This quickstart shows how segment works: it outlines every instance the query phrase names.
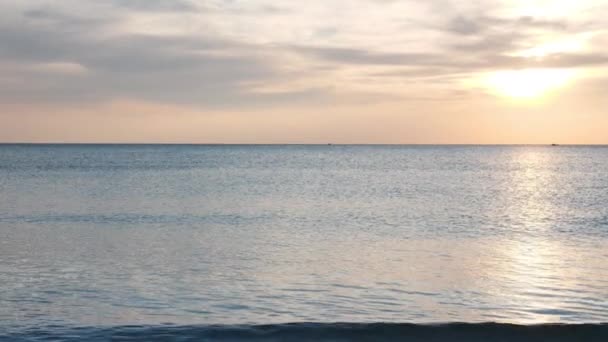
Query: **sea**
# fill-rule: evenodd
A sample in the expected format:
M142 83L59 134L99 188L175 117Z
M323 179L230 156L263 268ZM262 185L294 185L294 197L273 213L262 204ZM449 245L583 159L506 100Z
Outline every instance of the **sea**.
M409 341L608 341L608 210L608 146L312 145L74 145L0 144L0 341Z

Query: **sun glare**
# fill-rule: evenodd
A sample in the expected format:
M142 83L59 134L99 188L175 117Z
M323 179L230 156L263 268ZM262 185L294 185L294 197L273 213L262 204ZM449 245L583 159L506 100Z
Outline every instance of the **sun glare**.
M559 69L526 69L520 70L497 71L488 75L485 81L487 87L494 93L498 95L514 98L535 98L540 97L551 91L564 86L572 79L573 75L572 71Z

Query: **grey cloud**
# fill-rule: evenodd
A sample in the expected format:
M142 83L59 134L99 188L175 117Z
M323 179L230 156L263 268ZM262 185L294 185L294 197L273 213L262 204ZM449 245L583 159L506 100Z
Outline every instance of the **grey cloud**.
M448 23L447 30L456 33L466 35L476 34L480 32L483 28L481 26L479 22L470 19L462 16L457 16L459 17L454 18Z
M436 27L437 29L448 32L461 35L472 35L501 32L513 32L526 33L526 31L533 29L543 29L555 31L562 31L567 30L570 26L567 21L553 20L542 20L529 16L525 16L514 18L507 18L485 15L470 16L458 15L450 18L445 26Z
M193 4L192 2L183 0L106 0L111 4L120 7L134 10L143 11L197 11L198 7Z
M562 21L540 20L531 17L507 18L480 15L472 17L459 16L452 18L446 26L439 29L458 36L458 39L447 40L441 43L448 53L458 56L465 54L477 56L483 59L502 60L509 59L502 56L510 55L513 51L531 48L530 43L538 34L537 30L548 31L558 31L563 32L569 28L568 24Z
M26 10L23 14L24 18L30 21L28 24L39 25L49 24L54 25L65 30L69 29L91 27L91 26L95 27L102 24L111 22L113 18L97 16L90 16L86 17L69 15L48 7L39 8L30 10Z
M487 16L454 16L442 30L458 35L458 39L435 42L444 51L431 53L407 52L382 52L357 48L286 45L255 45L203 34L164 36L129 34L103 35L104 30L121 21L123 9L134 11L195 11L199 8L187 1L145 1L107 0L113 9L95 17L85 12L78 15L58 8L46 7L33 9L22 13L23 20L0 21L0 65L18 65L25 66L11 71L4 67L0 80L0 101L62 101L71 102L105 100L120 97L208 106L270 105L280 103L325 103L338 96L336 90L322 86L290 92L254 93L252 86L293 80L299 75L283 71L277 55L288 53L316 61L314 68L323 68L326 73L344 67L381 67L381 72L369 72L369 77L396 77L407 79L453 80L471 73L501 68L548 67L574 67L608 64L608 57L598 53L575 54L555 54L540 60L510 56L509 52L522 47L535 29L558 30L571 29L568 24L557 21L542 21L526 17L510 20ZM26 66L49 63L69 63L82 66L87 72L76 74L43 71ZM329 27L317 31L319 36L332 36L338 28ZM282 9L267 6L259 10L274 12ZM310 70L299 70L303 75Z
M478 55L493 54L506 54L525 46L527 36L516 31L508 31L510 32L490 33L453 41L449 41L443 44L443 47L448 51L460 54Z
M258 4L253 1L249 2L245 2L226 0L219 1L208 1L196 2L196 10L200 12L211 13L217 13L226 15L241 16L255 16L259 17L267 15L272 15L293 13L293 11L288 7L271 4Z
M56 45L56 50L45 58L36 57L35 62L64 61L80 64L89 71L84 75L75 76L63 75L30 75L31 81L24 85L23 94L28 98L30 91L39 94L34 97L43 100L50 99L75 101L129 96L148 100L213 105L218 105L251 101L243 84L273 79L279 76L270 63L259 56L235 52L231 55L218 57L210 53L219 48L220 42L199 42L193 47L185 44L191 39L174 38L155 38L136 35L101 41L84 42L76 40L71 43L78 44L78 48L68 44ZM44 46L38 46L19 49L21 55L13 53L12 63ZM14 98L18 95L13 93L10 97Z
M585 54L579 53L562 53L550 55L544 58L535 60L535 62L538 66L547 67L564 68L590 66L608 64L608 55L599 53L589 53Z
M458 57L450 56L448 52L444 54L434 53L386 53L374 52L362 49L346 48L310 47L296 47L295 50L302 53L308 54L317 58L342 65L393 66L411 67L424 66L446 67L461 66L470 66L480 64L471 62L477 56L467 57Z
M214 65L218 73L226 68L230 71L239 70L239 65L248 65L253 63L262 64L260 59L252 55L244 56L238 51L231 51L240 45L225 41L183 36L165 36L161 37L148 35L124 35L117 37L96 41L97 50L81 51L78 58L85 66L101 71L127 73L144 73L173 72L203 68L209 65ZM217 52L223 52L222 57L213 55ZM231 57L230 53L236 55Z
M540 20L536 18L528 16L524 16L517 19L516 25L528 27L539 28L543 28L555 30L567 30L570 26L567 21L551 20Z
M236 106L244 104L269 104L304 96L301 92L274 94L252 94L248 85L273 81L284 77L277 69L272 57L262 49L224 39L190 35L160 36L136 34L104 35L99 33L119 17L108 16L106 20L85 22L84 18L69 15L51 8L40 8L23 13L28 24L9 22L0 23L0 67L14 65L23 66L14 70L5 67L4 75L0 79L0 101L37 101L74 102L103 100L121 97L167 102L195 104L206 106ZM82 66L87 72L78 75L45 72L28 66L50 63L69 63ZM84 24L88 30L76 30L75 25ZM135 2L129 6L138 6L144 3ZM319 95L309 91L308 96ZM163 2L155 2L156 7Z
M322 59L345 64L383 65L425 64L431 58L436 57L432 54L418 53L380 53L361 49L347 48L319 47L301 46L294 46L293 49L298 52Z
M505 68L573 68L593 65L608 64L608 55L597 53L576 54L564 53L557 53L541 58L530 58L501 54L504 47L501 43L494 46L489 43L487 47L480 46L475 49L469 46L465 47L473 53L468 54L462 53L463 46L449 46L445 52L424 54L412 53L381 53L358 49L315 47L298 47L297 51L310 54L318 58L340 65L395 66L395 72L388 72L376 73L375 75L411 77L462 74ZM402 68L411 68L406 71Z
M422 24L422 27L435 29L452 35L439 39L434 44L441 52L424 53L418 52L380 52L362 49L327 47L296 47L298 52L338 65L394 66L394 72L380 73L376 75L408 77L449 77L494 69L535 67L540 68L559 67L569 68L603 64L607 63L606 56L600 53L590 52L573 55L564 53L554 54L541 59L527 58L513 55L513 52L533 47L532 43L541 31L545 32L576 33L583 32L588 28L583 25L572 25L564 20L548 20L525 16L508 18L484 14L490 12L488 7L480 7L474 15L453 14L454 8L449 2L439 0L432 2L431 6L442 16L447 18L447 24L441 26L429 27Z

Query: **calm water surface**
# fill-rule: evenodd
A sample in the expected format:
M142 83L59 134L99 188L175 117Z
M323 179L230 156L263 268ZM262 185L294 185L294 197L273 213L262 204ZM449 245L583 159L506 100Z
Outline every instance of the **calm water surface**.
M0 145L0 329L16 330L48 325L107 327L132 324L250 324L294 322L450 322L573 323L608 322L608 147L352 146L116 146Z

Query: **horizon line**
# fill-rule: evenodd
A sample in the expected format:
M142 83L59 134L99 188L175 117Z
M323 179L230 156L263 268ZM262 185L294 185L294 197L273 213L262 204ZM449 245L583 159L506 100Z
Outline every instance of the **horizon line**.
M608 146L608 143L593 144L583 143L568 143L564 144L552 143L330 143L332 142L324 143L213 143L215 142L203 143L171 142L0 142L0 145L110 145L148 145L203 146L548 146L552 147L569 146Z

